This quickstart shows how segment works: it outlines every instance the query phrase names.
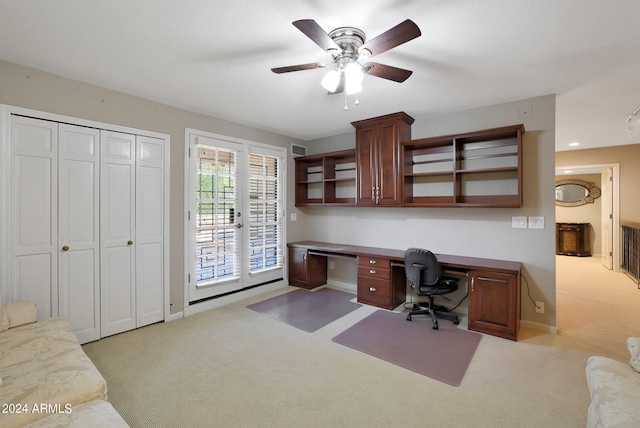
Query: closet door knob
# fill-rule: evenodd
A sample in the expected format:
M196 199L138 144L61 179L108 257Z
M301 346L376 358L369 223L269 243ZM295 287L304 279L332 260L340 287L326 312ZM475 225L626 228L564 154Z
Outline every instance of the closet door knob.
M67 251L69 250L69 246L66 246L66 245L62 247L62 251Z
M127 245L133 245L133 241L131 240L130 239L127 243Z

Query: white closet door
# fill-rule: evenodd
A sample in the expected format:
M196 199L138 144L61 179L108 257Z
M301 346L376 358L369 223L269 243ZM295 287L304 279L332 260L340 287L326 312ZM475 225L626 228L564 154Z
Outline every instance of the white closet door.
M80 343L100 339L99 233L99 129L59 124L59 192L58 215L59 220L58 233L59 261L59 315L69 320Z
M37 305L37 314L39 319L58 315L57 224L57 177L58 123L18 116L11 116L10 127L11 142L10 215L11 252L10 300L33 300Z
M136 261L136 293L137 327L141 327L164 319L163 300L163 277L164 271L163 258L164 214L164 140L156 138L137 136L136 190L136 237L135 241Z
M101 328L103 337L136 328L135 289L135 253L134 249L135 229L135 136L111 131L101 131L101 191L101 218L100 222L101 236Z

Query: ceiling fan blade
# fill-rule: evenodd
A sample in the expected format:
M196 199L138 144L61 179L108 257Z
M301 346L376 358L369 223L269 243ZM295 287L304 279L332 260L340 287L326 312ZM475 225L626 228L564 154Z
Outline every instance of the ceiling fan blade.
M360 54L367 55L366 51L370 52L370 56L374 56L384 52L411 40L420 36L421 32L417 25L412 21L408 19L403 22L370 40L365 43L360 49Z
M294 21L293 24L296 27L325 51L340 51L340 48L328 34L312 19L305 19L303 20Z
M274 73L278 74L297 71L313 69L326 67L328 65L325 63L310 63L306 64L294 65L290 66L273 68L271 69Z
M369 75L386 79L401 83L405 81L413 72L409 70L404 69L383 64L375 63L371 62L364 65L363 68L365 72Z

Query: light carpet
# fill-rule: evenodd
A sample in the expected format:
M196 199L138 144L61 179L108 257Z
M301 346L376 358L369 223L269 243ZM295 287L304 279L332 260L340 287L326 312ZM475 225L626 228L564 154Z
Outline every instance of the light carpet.
M86 344L83 348L107 380L110 402L132 427L356 427L419 427L431 424L443 427L585 427L589 399L585 375L585 362L596 348L590 342L523 329L518 342L483 335L460 387L453 387L334 343L330 340L378 309L365 305L313 333L303 332L246 308L250 304L278 295L287 290L276 291L171 322L153 325Z

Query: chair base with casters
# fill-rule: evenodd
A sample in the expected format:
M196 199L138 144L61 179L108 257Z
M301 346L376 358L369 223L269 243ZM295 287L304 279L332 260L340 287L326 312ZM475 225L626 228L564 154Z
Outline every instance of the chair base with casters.
M432 322L432 327L434 330L438 330L438 318L450 320L457 325L460 323L459 318L454 313L450 313L445 307L439 306L435 306L433 300L433 296L429 296L429 301L427 302L417 303L413 305L413 309L409 312L406 318L408 321L412 321L412 316L417 315L430 315Z

